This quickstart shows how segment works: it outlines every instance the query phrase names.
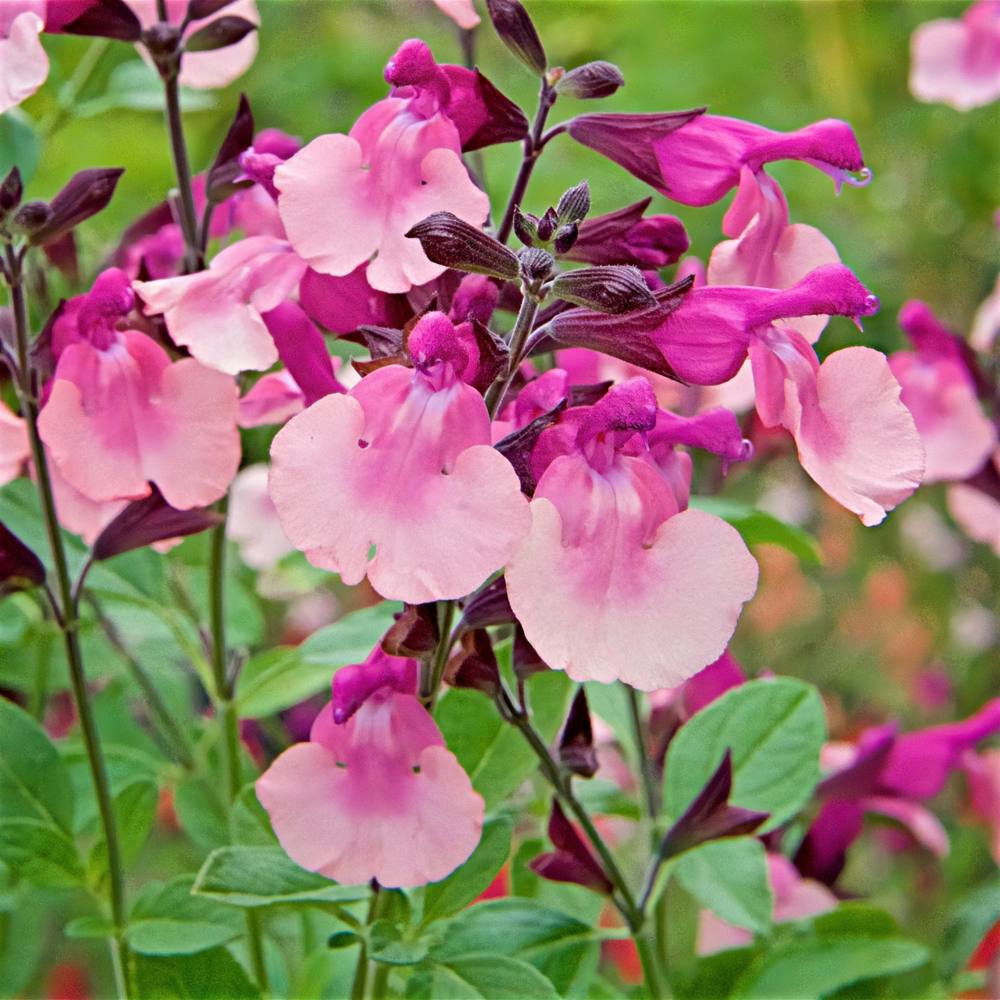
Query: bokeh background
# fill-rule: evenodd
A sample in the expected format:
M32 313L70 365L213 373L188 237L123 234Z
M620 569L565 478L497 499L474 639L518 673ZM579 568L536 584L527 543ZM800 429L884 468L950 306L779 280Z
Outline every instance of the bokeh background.
M924 2L659 2L655 0L537 0L529 5L553 63L570 67L597 57L619 64L627 82L600 110L661 111L708 105L712 111L787 130L824 117L842 117L854 125L875 181L835 197L830 179L805 165L785 162L770 168L786 190L793 220L815 224L835 242L843 258L882 299L882 312L867 322L863 341L889 351L902 345L894 317L906 298L922 297L957 331L966 331L976 307L994 286L1000 245L993 216L1000 201L1000 117L995 107L962 114L943 106L918 104L907 92L909 34L923 20L960 14L963 4ZM762 589L744 617L733 649L752 675L768 669L814 681L825 694L833 736L850 739L864 725L897 717L909 728L964 716L997 693L1000 677L997 556L965 539L945 514L942 487L923 490L877 529L862 529L855 518L826 500L791 460L786 441L765 444L752 478L736 470L723 495L752 500L816 534L823 562L806 566L785 550L761 546ZM259 127L276 127L303 138L348 129L361 110L385 94L381 68L403 39L419 35L430 43L439 61L462 61L453 25L427 0L261 0L260 54L250 72L230 90L188 95L188 130L195 169L205 168L229 122L240 90L248 94ZM124 45L46 36L53 67L49 82L21 111L0 118L0 169L19 160L33 197L50 197L73 172L87 166L125 166L126 172L111 206L80 233L92 267L127 223L161 200L172 179L156 77ZM953 851L940 865L919 854L895 855L877 846L856 852L843 884L893 909L913 935L934 940L948 901L993 872L986 831L968 820L954 791L954 807L939 809L952 837ZM639 182L563 135L545 151L525 204L539 213L573 182L589 179L596 211L610 210L649 194ZM478 63L495 84L531 111L536 84L483 25L478 34ZM676 206L656 196L653 209L678 214L689 228L693 252L705 258L721 237L720 222L727 202L703 210ZM485 176L495 207L504 205L520 153L515 145L487 150ZM820 344L821 353L863 339L850 323L834 319ZM583 111L584 103L563 99L551 121ZM80 88L81 61L100 57Z

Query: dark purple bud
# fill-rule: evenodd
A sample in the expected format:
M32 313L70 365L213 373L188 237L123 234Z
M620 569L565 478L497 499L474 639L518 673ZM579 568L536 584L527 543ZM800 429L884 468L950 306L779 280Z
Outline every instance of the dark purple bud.
M497 662L489 635L483 628L462 633L460 642L462 648L449 660L445 676L450 686L475 689L491 698L495 698L501 690L500 676Z
M39 557L0 521L0 596L20 590L28 589L43 584L45 580L45 569Z
M429 216L411 228L405 235L419 240L426 256L433 262L462 271L485 274L505 280L514 281L518 279L518 263L516 255L504 245L478 228L466 222L449 212L438 212Z
M566 255L569 259L592 264L633 264L643 269L663 267L676 262L689 246L687 234L680 220L668 214L642 218L652 199L648 198L611 213L586 220L580 225L577 241Z
M394 623L389 629L381 641L382 650L392 656L418 658L425 658L436 649L439 639L439 629L436 603L416 605L405 604L402 612L398 614Z
M94 560L105 560L117 555L164 540L195 534L221 524L221 515L208 510L197 508L178 510L168 504L154 485L150 495L140 500L132 501L103 529L93 545L92 553Z
M474 73L475 88L481 101L480 110L485 113L485 118L468 137L463 136L462 151L469 152L492 145L521 140L528 133L529 123L522 110L499 90L476 68ZM465 67L442 67L452 86L452 101L456 100L456 89L461 100L461 89L455 87L454 72ZM449 116L454 112L458 118L456 124L462 133L462 119L450 103L447 109Z
M609 315L586 309L575 308L559 314L547 323L545 332L548 339L563 347L577 346L589 348L676 380L677 376L665 359L651 336L668 315L675 310L693 285L692 277L652 293L656 303L652 306L622 315Z
M591 720L585 690L581 685L574 699L560 738L559 751L560 762L571 772L585 778L593 777L599 766L596 750L594 746Z
M523 282L530 287L536 287L540 285L551 277L555 268L555 261L551 254L540 248L533 247L524 249L518 253L517 258L520 264L520 276Z
M52 215L51 207L43 201L36 200L24 203L16 212L11 221L13 229L20 234L30 238L48 224Z
M109 203L124 168L93 168L78 172L52 200L49 206L51 214L46 224L36 231L31 239L32 245L39 245L53 241L103 209Z
M62 32L76 35L100 37L134 43L139 41L142 35L142 26L137 16L124 0L102 0L92 4L78 17L62 26Z
M579 231L579 226L575 221L559 228L555 234L554 247L556 253L562 255L566 254L573 247L577 240Z
M190 36L184 43L184 50L188 52L199 52L217 50L236 44L258 27L252 21L236 16L226 15L209 23Z
M19 169L15 164L0 185L0 217L4 216L19 205L23 194L23 185Z
M549 670L548 666L541 658L537 652L527 639L519 622L515 627L512 654L512 664L515 675L522 681L536 674Z
M536 216L522 212L520 206L515 206L513 226L515 234L520 241L527 247L534 246L538 235L538 228L539 220Z
M558 220L561 224L581 222L589 213L591 205L591 199L588 181L584 181L569 189L560 197L556 210Z
M705 785L678 820L668 830L660 844L659 857L665 860L711 840L744 835L754 832L768 819L769 814L729 805L728 801L732 786L732 768L731 751L727 749L721 763Z
M568 302L604 313L617 315L655 306L656 301L641 272L635 267L628 265L603 265L560 273L553 282L551 291L554 296Z
M556 84L555 89L559 94L582 99L596 99L610 96L626 83L619 68L612 63L597 59L565 72Z
M508 600L505 580L502 576L486 585L473 595L465 605L460 625L461 630L481 629L490 626L513 623L515 619Z
M525 426L508 434L494 446L510 463L518 475L522 491L529 497L534 495L537 483L531 460L532 453L542 432L557 422L559 416L568 404L564 399L558 405L533 420Z
M394 328L363 325L358 328L357 332L361 342L368 350L373 359L402 356L404 352L403 343L403 331Z
M75 234L71 231L43 245L42 249L47 259L70 283L76 285L79 281L80 275L79 262Z
M231 5L236 0L190 0L187 10L187 21L194 21L201 20L211 16L227 6Z
M557 850L540 855L531 861L529 867L540 876L549 880L577 884L610 896L614 886L601 866L563 812L558 800L553 799L552 810L548 827L548 836Z
M551 240L559 223L559 217L554 208L549 207L537 223L537 230L538 238L545 243Z
M487 0L487 9L497 34L511 52L539 77L545 74L547 63L546 55L532 20L523 6L518 0Z
M485 393L488 388L507 367L509 356L509 349L505 341L477 319L472 319L471 324L479 354L479 364L471 377L465 376L467 382L479 391Z
M254 131L254 118L246 96L241 94L235 116L222 142L216 157L208 172L206 190L208 199L216 204L223 201L241 187L248 186L246 181L240 182L236 180L244 173L239 156L252 146Z
M656 152L656 145L659 140L701 115L705 109L696 109L690 111L653 114L597 114L580 116L566 123L566 129L572 138L615 162L646 183L668 195Z

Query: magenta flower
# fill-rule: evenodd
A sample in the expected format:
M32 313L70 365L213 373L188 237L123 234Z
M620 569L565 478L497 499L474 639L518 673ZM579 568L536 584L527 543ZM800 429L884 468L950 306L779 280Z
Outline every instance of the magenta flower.
M483 224L489 209L488 196L473 183L462 161L460 131L442 109L448 83L424 45L407 42L387 68L387 76L399 89L373 106L358 119L348 135L337 134L320 136L276 169L273 180L279 191L279 208L289 239L297 252L318 272L343 277L368 261L366 276L371 288L386 292L405 292L440 275L445 268L426 259L419 241L404 236L412 226L436 211L448 211L474 225Z
M5 0L0 5L0 115L16 106L36 92L48 77L49 61L39 37L45 26L46 0Z
M136 281L133 286L144 302L146 315L162 313L172 339L179 345L187 347L200 362L230 375L245 370L267 370L278 358L278 351L262 315L280 305L293 293L307 267L287 242L266 236L246 238L225 249L214 258L207 270L194 274L145 282Z
M645 691L677 685L723 653L744 604L756 590L757 566L736 530L718 518L698 510L685 510L669 478L660 471L659 449L678 439L675 428L658 426L655 398L647 380L637 377L612 389L597 405L568 409L557 425L542 433L533 455L539 482L531 504L532 530L514 554L506 573L509 601L531 644L550 667L566 670L576 680L622 680Z
M112 269L100 275L90 293L75 300L53 332L53 345L58 361L48 397L39 419L40 432L53 462L68 484L94 502L147 496L150 482L155 482L170 505L179 509L208 505L222 496L239 466L240 444L236 423L237 393L233 380L188 358L173 363L166 351L146 335L132 329L119 330L135 301L125 272Z
M465 861L479 842L485 805L454 755L448 750L432 718L415 696L417 672L416 661L387 656L378 646L361 666L342 668L334 678L332 702L316 717L309 742L296 744L281 754L258 780L255 788L283 848L299 865L343 883L356 884L374 879L385 887L412 887L441 879Z
M179 81L181 85L201 89L215 89L227 86L245 73L253 63L258 50L257 31L252 31L238 42L219 49L183 53ZM235 0L225 5L220 15L239 17L256 25L261 23L255 0ZM156 0L126 0L139 19L144 29L159 21ZM180 25L187 12L188 0L166 0L167 18L171 24ZM190 21L183 32L185 40L217 18L213 16Z
M570 251L562 255L567 259L594 264L633 264L641 268L660 268L676 262L689 246L688 236L682 222L674 216L666 215L642 217L652 198L647 198L609 214L585 219L579 226L578 236Z
M996 428L983 412L977 397L975 380L969 370L963 350L965 344L943 327L926 304L913 300L905 304L899 313L899 323L914 344L916 351L899 351L890 357L890 368L902 387L902 401L912 413L926 453L925 483L965 479L979 470L997 444Z
M962 111L988 104L1000 97L1000 2L996 0L979 0L967 8L960 19L938 19L927 22L916 29L911 38L910 90L914 97L923 102L944 103Z
M341 276L323 274L310 268L305 273L299 287L300 304L310 316L332 334L343 335L352 333L364 325L379 326L400 329L413 313L403 295L392 295L373 289L365 276L366 264L361 264L348 274Z
M427 313L410 332L407 345L414 369L392 364L371 373L345 395L329 395L292 419L277 435L272 446L271 492L287 536L317 566L339 573L347 584L357 583L367 574L372 585L382 596L414 603L465 596L504 565L529 527L530 517L513 467L490 446L490 421L482 396L459 377L471 360L457 329L442 313Z

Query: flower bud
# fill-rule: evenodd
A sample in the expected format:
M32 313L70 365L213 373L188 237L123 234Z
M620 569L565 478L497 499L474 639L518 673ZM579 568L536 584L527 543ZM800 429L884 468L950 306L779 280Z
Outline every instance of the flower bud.
M38 231L47 224L52 214L50 206L45 201L35 200L23 204L13 217L13 228L21 234L30 238Z
M520 262L520 275L522 280L530 286L537 286L551 277L555 267L555 261L551 254L540 248L526 248L517 255Z
M210 201L218 203L226 199L238 188L247 186L247 181L236 180L243 174L243 167L239 157L252 146L254 131L254 118L246 96L241 94L236 114L220 146L219 150L207 176L206 193Z
M620 314L655 305L655 300L640 271L631 265L605 265L564 272L558 275L553 283L552 294L560 299L604 313Z
M436 604L432 603L418 605L404 604L404 610L398 616L381 641L382 650L392 656L420 658L428 656L437 646L439 635Z
M538 76L544 75L547 63L546 55L532 20L523 6L518 0L487 0L487 9L497 34L510 51Z
M0 521L0 596L19 590L42 584L45 579L45 569L39 557Z
M0 218L15 208L20 202L23 195L23 184L18 167L14 165L0 186Z
M36 246L53 241L103 209L108 203L124 170L120 168L105 169L96 168L79 171L52 200L49 206L51 213L46 223L34 232L31 241Z
M160 60L169 60L176 56L180 47L181 35L180 30L174 25L167 23L156 23L144 31L142 35L142 41L152 58L159 66Z
M214 20L190 36L183 45L186 52L212 51L231 46L239 42L257 27L254 23L244 18L227 15Z
M513 227L515 234L524 245L529 247L534 246L538 236L538 228L539 220L536 216L522 212L520 206L516 206L514 216Z
M143 34L141 24L137 16L124 0L101 0L101 3L90 3L79 16L61 26L62 33L111 39L134 43L139 41Z
M518 277L518 262L515 253L486 233L449 212L437 212L429 216L411 228L405 235L410 238L419 239L424 252L431 261L457 270L485 274L506 280L515 281Z
M559 223L559 217L553 208L549 207L538 222L538 236L541 241L546 242L551 240Z
M461 649L449 661L446 671L446 679L451 686L475 689L491 698L496 697L500 690L500 676L497 662L488 633L481 628L463 633L461 640Z
M598 760L593 741L593 735L589 708L584 687L581 685L574 699L560 738L559 751L560 762L571 772L585 778L593 777L598 769Z
M563 226L556 232L554 242L554 248L557 254L566 254L572 249L578 239L579 231L579 226L577 222L573 222Z
M556 91L560 94L581 99L597 99L610 96L626 83L618 66L606 61L598 60L581 65L564 73L555 86Z
M560 198L556 211L560 223L580 223L590 211L591 201L588 181L584 181L579 184L567 190Z

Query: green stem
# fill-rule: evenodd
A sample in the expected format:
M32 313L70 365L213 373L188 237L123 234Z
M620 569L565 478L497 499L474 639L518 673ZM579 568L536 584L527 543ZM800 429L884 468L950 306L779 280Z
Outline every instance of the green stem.
M649 936L639 931L635 931L632 935L643 970L646 986L652 1000L661 1000L669 995L662 982L659 963L656 953Z
M368 976L368 954L366 941L362 939L356 965L350 993L350 1000L364 1000ZM380 896L378 884L374 884L365 921L365 928L370 927L376 916Z
M537 314L540 302L524 290L520 307L510 339L508 364L504 375L490 386L485 396L485 403L492 419L496 417L501 408L506 394L516 374Z
M14 321L18 366L15 381L21 412L27 426L29 443L45 528L57 583L58 607L54 608L63 638L74 700L98 808L98 812L107 852L109 881L109 900L113 930L110 944L118 996L128 998L130 989L124 932L126 917L123 862L106 764L88 692L83 657L79 641L79 614L56 510L47 458L38 428L38 404L30 371L27 309L23 289L22 254L17 254L9 243L6 247L7 270Z
M641 715L641 708L637 691L629 685L622 683L628 697L630 719L644 797L645 809L650 822L654 823L659 811L658 806L658 798L653 770L653 763L648 752ZM655 829L653 835L655 839Z
M80 92L90 78L110 44L110 39L95 38L78 61L71 75L58 92L56 106L42 121L39 126L39 137L45 140L59 129L68 116Z
M439 621L439 638L434 657L427 672L426 683L422 685L421 696L427 708L431 711L439 691L453 640L452 630L457 604L454 600L438 601Z

